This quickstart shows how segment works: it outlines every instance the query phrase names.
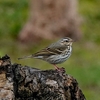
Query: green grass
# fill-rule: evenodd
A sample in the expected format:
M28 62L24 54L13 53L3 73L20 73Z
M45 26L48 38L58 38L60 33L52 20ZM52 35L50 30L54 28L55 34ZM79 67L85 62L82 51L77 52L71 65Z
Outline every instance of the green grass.
M76 78L78 82L80 87L88 100L100 100L100 95L99 97L100 91L100 46L100 11L99 7L100 1L98 0L79 0L79 12L82 16L83 20L83 23L81 29L83 34L83 38L79 41L74 43L73 46L73 50L72 55L69 60L62 64L61 64L57 66L65 67L68 74L69 74L75 78ZM45 40L40 43L28 46L21 45L18 41L17 38L19 32L25 23L26 23L28 15L28 1L24 0L15 0L17 1L9 0L0 0L0 56L7 54L11 57L12 61L12 63L19 63L23 65L27 65L29 66L38 68L43 69L51 69L54 67L53 66L43 61L35 59L17 60L18 57L21 57L25 55L29 55L45 47L54 40L50 41Z
M100 43L100 36L99 31L100 33L100 27L99 29L100 25L100 12L99 14L100 10L99 7L100 1L98 0L79 0L79 11L80 13L83 17L84 23L82 29L85 35L85 39L89 40L90 42L90 40L97 43Z
M15 1L11 0L0 0L0 36L5 36L9 34L10 36L14 38L14 36L16 37L21 28L24 24L26 19L27 19L28 13L28 2L25 0L20 0L22 1L18 0Z

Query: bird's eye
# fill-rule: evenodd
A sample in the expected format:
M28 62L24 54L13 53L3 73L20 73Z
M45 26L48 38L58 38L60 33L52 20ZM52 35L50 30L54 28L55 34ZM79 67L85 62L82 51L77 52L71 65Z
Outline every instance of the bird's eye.
M68 40L64 41L67 42L68 42Z
M67 42L69 42L68 39L64 39L62 42L62 43Z

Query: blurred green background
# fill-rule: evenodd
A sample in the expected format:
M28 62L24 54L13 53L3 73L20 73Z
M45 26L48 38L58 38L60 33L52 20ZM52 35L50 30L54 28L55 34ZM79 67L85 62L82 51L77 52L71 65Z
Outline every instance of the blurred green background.
M83 35L82 39L79 41L74 43L73 46L73 50L72 55L69 60L64 63L59 65L60 66L66 67L66 72L75 78L76 78L78 82L80 87L88 100L100 100L100 0L79 0L79 7L78 5L80 15L82 16L83 22L81 28ZM45 40L38 44L34 44L34 46L30 45L32 46L27 45L25 46L20 44L17 39L18 34L21 29L26 22L28 17L29 9L28 5L28 0L0 0L0 56L5 56L3 55L7 54L11 57L12 61L12 63L19 63L23 65L26 65L40 68L41 69L53 69L53 66L43 61L35 59L30 59L18 61L17 58L25 55L29 55L45 47L53 41L47 41Z

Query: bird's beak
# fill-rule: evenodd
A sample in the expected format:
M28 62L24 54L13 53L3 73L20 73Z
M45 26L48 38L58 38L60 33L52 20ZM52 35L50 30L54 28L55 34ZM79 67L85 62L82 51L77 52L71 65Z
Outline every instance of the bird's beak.
M70 40L70 42L76 42L74 40Z
M75 42L73 40L69 42Z

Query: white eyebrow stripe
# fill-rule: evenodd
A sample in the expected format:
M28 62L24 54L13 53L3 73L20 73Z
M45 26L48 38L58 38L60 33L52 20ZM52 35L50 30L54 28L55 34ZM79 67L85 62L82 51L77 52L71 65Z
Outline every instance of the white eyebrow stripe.
M67 39L63 39L63 41L69 40Z

